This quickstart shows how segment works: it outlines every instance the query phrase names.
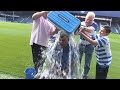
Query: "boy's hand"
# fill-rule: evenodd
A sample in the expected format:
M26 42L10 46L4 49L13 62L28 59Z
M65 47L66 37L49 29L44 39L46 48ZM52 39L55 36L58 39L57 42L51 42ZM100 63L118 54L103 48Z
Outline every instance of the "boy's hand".
M81 26L79 29L79 35L80 35L82 31L84 34L85 30L84 26Z

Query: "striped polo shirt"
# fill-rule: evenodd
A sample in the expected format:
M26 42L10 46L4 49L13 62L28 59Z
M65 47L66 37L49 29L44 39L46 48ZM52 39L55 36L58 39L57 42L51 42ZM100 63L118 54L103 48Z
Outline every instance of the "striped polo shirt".
M109 36L100 36L96 35L96 40L98 44L95 48L96 50L96 54L97 62L99 65L108 66L111 64L112 56L111 50L110 47L110 43L108 37Z

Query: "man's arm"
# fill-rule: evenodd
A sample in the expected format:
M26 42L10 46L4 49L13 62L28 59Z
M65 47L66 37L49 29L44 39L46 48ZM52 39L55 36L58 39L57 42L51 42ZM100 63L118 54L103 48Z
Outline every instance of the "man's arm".
M78 32L79 36L81 31L83 33L90 38L92 37L88 34L88 31L87 33L83 27L80 27L79 29L79 34Z
M83 28L86 32L91 33L94 31L94 27L80 27Z
M32 19L35 20L41 17L41 16L46 17L49 11L40 11L42 12L37 12L33 14Z
M85 27L86 32L92 33L94 31L94 27Z
M96 23L95 22L89 27L83 26L83 28L84 28L86 32L91 33L97 30L97 26L98 27ZM81 27L82 27L82 26L81 25Z
M94 46L98 45L97 41L95 40L93 40L88 36L81 31L79 32L81 36L82 35L84 38L85 39L90 43L93 45L96 45Z
M54 35L54 34L58 33L59 29L58 30L57 26L53 32L50 32L50 35Z

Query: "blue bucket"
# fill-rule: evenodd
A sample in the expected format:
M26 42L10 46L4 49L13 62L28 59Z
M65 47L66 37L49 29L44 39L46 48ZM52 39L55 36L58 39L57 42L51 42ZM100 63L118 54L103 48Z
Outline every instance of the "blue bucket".
M33 68L26 68L28 69L24 69L26 70L24 71L26 79L34 79L34 77L36 73L35 69Z

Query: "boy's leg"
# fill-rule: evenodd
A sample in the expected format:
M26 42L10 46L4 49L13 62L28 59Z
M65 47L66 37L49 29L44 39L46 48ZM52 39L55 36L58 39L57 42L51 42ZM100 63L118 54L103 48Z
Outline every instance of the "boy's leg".
M96 65L96 77L94 78L99 79L101 79L101 73L102 71L100 66L97 62Z
M107 77L108 72L109 68L109 66L105 67L104 66L103 73L103 79L106 79Z
M103 67L105 66L100 66L97 62L96 67L96 79L106 79L107 78L107 74L109 69L109 66Z

